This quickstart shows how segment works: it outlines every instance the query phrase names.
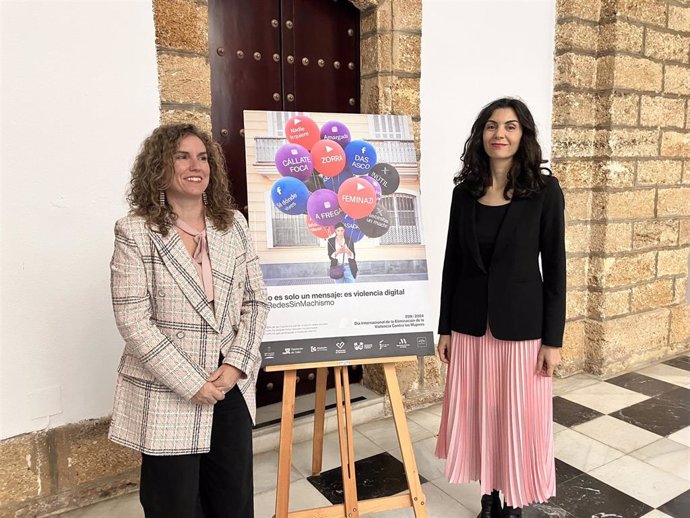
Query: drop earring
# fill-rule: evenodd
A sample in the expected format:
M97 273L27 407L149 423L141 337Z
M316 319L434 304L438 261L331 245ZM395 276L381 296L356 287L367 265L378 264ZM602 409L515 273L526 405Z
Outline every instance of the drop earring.
M206 192L204 191L202 194L202 201L204 206L207 206L208 204L208 197Z
M161 190L159 193L159 201L161 206L165 206L166 204L166 198L165 191Z

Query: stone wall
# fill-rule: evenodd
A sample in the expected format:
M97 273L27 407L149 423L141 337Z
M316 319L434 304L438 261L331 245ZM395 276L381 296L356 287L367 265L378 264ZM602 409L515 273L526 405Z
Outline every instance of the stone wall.
M140 456L137 452L114 444L107 439L108 419L98 419L62 426L45 432L26 434L0 442L0 518L44 516L56 511L80 507L137 489L139 474L138 469Z
M208 55L208 8L206 0L153 0L161 109L161 123L192 122L205 131L211 133L211 73Z
M566 198L568 270L568 314L562 375L583 370L600 375L607 375L685 350L690 346L690 311L685 302L690 234L690 10L689 2L646 0L558 0L557 8L556 52L553 109L553 167L564 188Z

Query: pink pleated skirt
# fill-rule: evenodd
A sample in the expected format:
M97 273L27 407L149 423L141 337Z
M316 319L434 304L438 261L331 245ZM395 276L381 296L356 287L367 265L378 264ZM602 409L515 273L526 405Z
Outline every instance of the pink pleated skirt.
M555 468L552 423L552 378L536 374L536 361L542 340L508 341L495 339L488 328L485 336L477 337L453 332L451 338L450 361L446 383L441 423L436 448L437 457L446 459L445 476L450 483L464 483L480 480L482 494L488 494L494 489L502 491L507 505L521 507L537 502L545 502L555 494Z

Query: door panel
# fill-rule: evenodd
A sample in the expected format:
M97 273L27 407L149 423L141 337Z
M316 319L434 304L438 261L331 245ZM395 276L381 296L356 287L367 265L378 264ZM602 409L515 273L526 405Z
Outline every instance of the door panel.
M285 62L284 87L287 93L294 92L294 100L291 104L286 98L286 109L300 111L359 113L359 11L348 1L282 0L283 16L293 23L293 28L283 30L282 40L284 48L289 49L294 58L293 64Z
M246 216L247 195L243 125L243 110L277 110L311 112L358 113L360 108L359 93L360 74L359 69L359 10L347 0L209 0L209 58L211 67L212 101L211 115L214 139L221 144L226 157L233 194ZM261 370L257 384L257 404L261 406L280 401L282 397L282 373L267 373ZM315 388L315 370L298 370L297 394L312 393ZM362 368L350 368L350 382L361 381ZM328 386L333 387L333 375L328 376Z
M221 144L225 155L233 193L241 210L247 205L244 138L241 132L243 125L243 109L268 110L282 110L281 63L273 58L274 54L280 55L280 6L278 1L234 0L209 0L209 56L211 68L212 100L211 114L214 139Z

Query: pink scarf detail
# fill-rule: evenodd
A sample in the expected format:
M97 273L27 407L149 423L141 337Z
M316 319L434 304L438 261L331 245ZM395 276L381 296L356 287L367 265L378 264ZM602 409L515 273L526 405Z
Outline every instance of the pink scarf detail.
M183 221L178 217L175 222L176 227L187 234L193 237L196 244L196 247L192 255L193 263L199 275L203 289L209 302L214 301L212 274L206 230L199 232Z

